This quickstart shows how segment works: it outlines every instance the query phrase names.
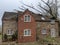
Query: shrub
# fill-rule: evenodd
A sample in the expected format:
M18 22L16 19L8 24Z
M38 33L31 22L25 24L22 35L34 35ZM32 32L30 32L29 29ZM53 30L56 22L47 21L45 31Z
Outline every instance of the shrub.
M12 36L12 40L17 40L18 36L18 34L17 29L14 34Z
M16 29L15 34L15 39L19 38L18 37L18 31Z
M12 35L12 40L15 41L15 34Z
M4 34L4 40L7 41L7 36L8 35Z

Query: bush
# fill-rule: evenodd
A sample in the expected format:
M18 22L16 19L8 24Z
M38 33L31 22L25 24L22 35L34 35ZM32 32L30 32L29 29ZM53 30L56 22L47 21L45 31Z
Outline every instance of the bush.
M15 41L15 34L12 35L12 40Z
M15 34L15 39L19 38L18 37L18 31L16 29Z
M17 38L18 35L18 32L16 30L15 32L12 36L12 40L17 40L18 36Z
M8 35L4 34L4 40L7 41L7 36Z

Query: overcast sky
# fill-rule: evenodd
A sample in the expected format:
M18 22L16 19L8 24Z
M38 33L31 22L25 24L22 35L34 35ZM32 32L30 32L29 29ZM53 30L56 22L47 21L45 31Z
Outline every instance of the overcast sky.
M31 5L31 3L35 5L40 1L34 0L0 0L0 26L1 24L1 19L5 11L11 12L12 11L16 11L13 9L18 9L19 10L18 6L19 7L23 5L19 2L25 2L23 3Z
M31 5L34 4L35 6L39 3L37 2L40 2L40 0L36 1L38 0L0 0L0 26L2 23L1 19L5 11L11 12L12 11L16 11L14 9L20 10L19 9L18 7L21 7L23 5L19 2L24 2L26 4ZM47 0L45 0L45 1L46 1ZM31 4L31 3L32 3L33 4Z

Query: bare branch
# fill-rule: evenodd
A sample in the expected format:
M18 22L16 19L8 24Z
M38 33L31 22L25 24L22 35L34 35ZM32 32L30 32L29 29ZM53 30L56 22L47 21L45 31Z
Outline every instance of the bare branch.
M49 13L49 10L46 9L40 5L37 5L40 7L45 10L45 11Z
M34 7L32 3L31 2L31 7Z
M26 9L26 7L22 6L20 6L24 9Z
M44 3L50 8L50 5L42 0L40 0Z
M43 12L44 14L45 12L43 11L45 10L40 7L38 5L37 8Z
M24 10L26 9L24 9L19 7L19 9Z
M19 9L25 10L24 9L27 9L24 6L26 6L33 9L38 12L41 13L41 11L43 11L43 12L45 11L50 14L50 15L56 18L57 17L57 12L55 14L53 14L52 6L51 5L53 4L53 1L52 2L49 2L49 0L46 2L42 0L41 0L49 9L47 9L45 7L41 6L41 4L38 5L41 9L38 10L38 9L37 9L33 6L33 4L31 6L29 5L24 4L23 2L19 2L22 3L24 6L22 6L22 8ZM44 9L42 10L42 9ZM53 7L54 8L54 7ZM57 9L56 10L57 10ZM40 10L41 10L41 11Z
M46 2L49 3L49 0Z
M52 14L52 10L50 5L42 0L41 1L49 7L49 10L48 10L44 8L40 5L39 6L43 9L50 14L50 15L56 17Z
M37 11L40 13L42 12L40 11L35 8L30 6L23 3L22 4L24 5Z
M14 9L14 11L18 11L17 12L21 10Z

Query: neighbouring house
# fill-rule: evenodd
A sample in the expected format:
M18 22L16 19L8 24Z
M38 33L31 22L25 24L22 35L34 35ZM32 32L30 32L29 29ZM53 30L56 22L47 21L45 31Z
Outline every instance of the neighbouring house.
M48 36L50 36L50 37L59 37L59 21L50 17L45 15L41 15L41 14L36 14L32 12L27 9L27 10L25 10L24 12L20 12L19 10L18 13L6 12L4 14L2 19L2 32L4 36L4 34L10 35L14 33L14 31L18 30L18 41L19 43L24 43L24 42L33 42L37 40L39 40ZM12 30L13 32L10 31ZM9 30L9 31L8 31ZM9 33L9 34L8 34ZM11 33L11 34L10 33Z
M11 12L5 12L2 18L2 37L3 41L5 39L3 38L6 33L7 36L11 36L13 33L14 35L14 33L17 29L17 13Z

